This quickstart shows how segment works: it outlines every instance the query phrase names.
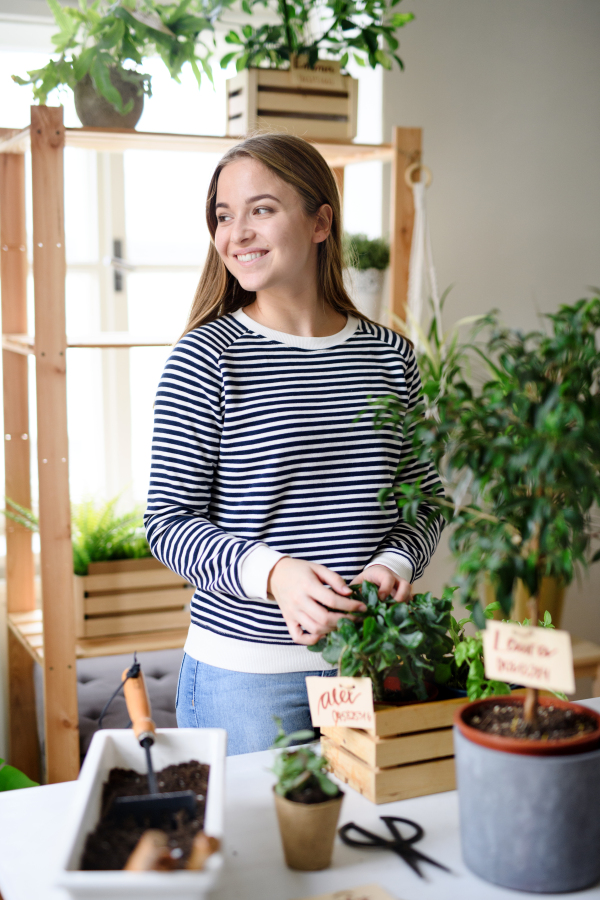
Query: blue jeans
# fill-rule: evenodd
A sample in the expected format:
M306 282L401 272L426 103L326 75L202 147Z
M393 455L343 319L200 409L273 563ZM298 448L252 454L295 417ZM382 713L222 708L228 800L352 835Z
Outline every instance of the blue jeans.
M213 667L184 654L177 687L176 708L178 728L200 728L215 727L224 728L228 735L228 756L268 749L276 738L277 728L272 716L280 717L286 733L302 729L312 729L305 680L306 675L336 676L337 670L267 674L244 673Z

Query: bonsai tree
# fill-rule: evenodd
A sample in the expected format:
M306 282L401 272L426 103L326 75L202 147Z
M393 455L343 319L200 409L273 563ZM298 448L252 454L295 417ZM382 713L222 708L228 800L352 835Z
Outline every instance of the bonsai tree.
M337 665L341 676L368 677L372 680L374 700L384 702L386 695L386 679L396 679L391 691L407 698L427 699L426 681L436 681L436 667L447 665L446 655L452 652L452 643L449 633L453 588L446 588L441 598L436 598L430 593L416 595L404 603L397 603L391 595L383 600L379 599L377 586L366 581L352 589L352 597L368 606L366 612L353 614L352 618L340 618L337 628L308 649L321 653L326 661Z
M105 503L98 503L90 499L72 507L72 537L74 573L78 575L87 575L89 563L123 559L130 559L148 557L152 555L145 536L141 511L136 509L122 515L117 513L115 508L119 498L116 497ZM39 531L38 517L32 512L7 498L7 507L4 511L5 516L34 531Z
M339 60L341 68L345 67L351 55L359 65L391 69L394 59L403 70L403 62L396 52L400 46L395 32L414 19L413 13L398 13L394 9L402 0L303 0L241 0L241 9L249 15L263 7L273 12L277 21L255 27L251 24L233 27L226 36L226 41L234 48L221 59L223 69L234 59L237 70L264 65L275 68L287 68L295 57L304 57L309 67L313 69L319 57Z
M390 256L389 242L383 238L370 239L364 234L344 234L344 253L346 265L362 271L372 268L382 271L388 268Z
M326 758L315 753L311 747L305 746L294 749L288 749L292 743L314 740L315 734L310 730L301 730L285 735L280 718L274 717L278 728L278 734L271 748L283 751L277 755L272 770L278 779L274 789L279 796L305 803L317 802L339 796L339 787L330 779L326 773L328 763Z
M174 79L178 81L184 64L189 63L199 84L203 72L213 81L209 61L210 51L200 36L204 32L212 32L215 19L223 6L222 2L187 0L159 3L152 0L119 0L111 3L107 0L79 0L79 7L62 6L57 0L47 0L59 30L52 38L58 58L52 59L42 68L28 72L27 80L14 74L13 79L21 85L33 84L35 101L45 104L51 91L63 85L73 89L77 83L89 75L98 94L105 98L119 113L126 114L133 106L132 99L125 104L110 75L117 69L123 79L136 85L139 93L151 94L150 76L139 71L145 56L159 55Z
M600 552L591 555L591 510L600 500L600 354L595 341L600 322L600 296L561 306L556 314L546 316L551 329L526 333L503 327L494 313L484 318L472 340L453 353L451 375L441 369L441 377L424 391L420 408L408 413L394 396L377 400L376 428L390 421L403 431L418 457L433 454L447 493L425 494L419 484L403 486L401 470L392 490L404 518L411 523L425 503L432 518L441 513L453 526L450 545L457 559L457 576L460 598L471 609L478 628L486 624L477 594L484 572L490 577L498 601L507 618L510 614L514 583L521 578L530 595L529 619L538 622L538 594L543 576L553 576L569 584L577 568L600 558ZM533 721L538 694L531 690L526 709L527 721ZM478 378L475 362L484 367Z

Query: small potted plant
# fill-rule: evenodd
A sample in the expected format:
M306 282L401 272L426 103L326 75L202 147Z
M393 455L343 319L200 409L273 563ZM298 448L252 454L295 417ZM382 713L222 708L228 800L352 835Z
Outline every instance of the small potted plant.
M396 32L414 18L414 14L396 12L397 0L325 0L277 0L272 5L266 0L242 0L241 9L249 16L267 6L272 14L266 22L255 25L253 19L231 28L225 39L232 49L220 59L222 68L235 61L238 75L227 83L228 105L228 134L241 135L257 127L267 127L317 139L351 140L356 134L357 80L341 73L351 57L361 66L392 68L394 60L403 69L403 63L397 52L399 43Z
M189 63L199 84L203 73L213 80L208 60L211 53L201 36L205 32L211 33L217 10L214 4L198 1L157 3L153 0L121 0L111 3L106 0L80 0L79 7L63 6L56 0L47 0L59 30L52 38L58 58L52 59L42 68L28 72L28 79L14 75L13 80L22 85L34 85L33 97L39 104L46 104L50 92L63 85L74 90L76 111L84 126L134 128L142 113L145 95L151 96L151 78L140 70L145 56L160 55L174 80L178 80L184 65Z
M383 288L385 271L389 265L390 253L389 242L383 238L370 239L364 234L345 234L345 248L346 266L345 275L348 289L358 309L375 322L380 322L383 312Z
M426 700L431 693L431 685L435 678L435 668L453 648L448 635L453 588L447 588L441 598L434 598L431 593L417 594L404 603L397 603L392 596L380 600L377 586L366 581L352 589L352 597L367 605L366 612L340 619L337 628L308 649L321 653L326 661L337 665L339 676L368 677L372 680L374 702L390 704Z
M457 559L459 594L471 607L478 627L486 626L478 596L482 578L489 577L504 615L510 615L515 584L520 578L530 595L528 610L531 622L539 621L539 592L544 577L551 576L569 584L578 565L584 566L600 557L591 553L591 510L600 500L600 351L595 340L600 324L600 296L561 307L550 319L550 332L525 333L501 327L495 314L485 319L490 331L484 343L473 339L462 355L455 355L453 375L442 390L425 394L420 410L407 413L394 397L380 401L380 424L393 418L418 453L433 453L445 481L446 495L424 496L419 485L403 486L400 471L396 499L409 523L426 501L432 516L442 513L455 527L450 540ZM600 878L600 859L595 848L600 838L600 717L591 710L553 698L540 698L536 690L527 688L525 700L514 697L483 699L465 706L456 717L455 746L460 803L463 856L468 866L485 879L515 889L552 892L584 888ZM483 377L476 379L466 363L478 359L483 363Z
M314 732L306 730L285 734L280 719L276 718L278 733L272 748L279 751L272 770L278 779L274 789L275 804L286 863L290 868L307 871L323 870L330 865L335 835L344 794L326 773L328 763L325 757L317 754L310 746L303 746L289 750L291 743L314 740Z

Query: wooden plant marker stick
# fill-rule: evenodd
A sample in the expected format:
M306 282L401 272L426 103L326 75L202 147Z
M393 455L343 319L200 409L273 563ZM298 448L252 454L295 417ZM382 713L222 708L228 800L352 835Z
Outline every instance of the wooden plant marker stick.
M539 690L535 688L526 688L524 707L524 718L531 731L534 730L537 724L537 715L539 700ZM528 599L527 607L528 613L532 627L538 627L539 610L538 597L537 592Z

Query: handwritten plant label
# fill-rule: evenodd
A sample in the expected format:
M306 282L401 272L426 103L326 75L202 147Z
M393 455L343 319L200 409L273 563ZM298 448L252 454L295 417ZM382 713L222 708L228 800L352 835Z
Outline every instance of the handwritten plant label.
M487 678L528 687L574 693L575 687L571 638L568 632L545 628L516 625L489 620L483 635L485 673Z
M291 86L298 87L320 88L335 91L344 91L343 77L340 72L340 65L338 61L330 60L318 60L314 68L308 68L308 55L304 54L294 58L290 68Z
M303 898L303 900L393 900L390 894L378 885L373 884L360 887L337 891L308 898Z
M312 724L316 727L350 727L368 729L374 726L374 713L372 683L369 678L332 677L307 676L306 680Z

